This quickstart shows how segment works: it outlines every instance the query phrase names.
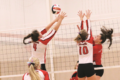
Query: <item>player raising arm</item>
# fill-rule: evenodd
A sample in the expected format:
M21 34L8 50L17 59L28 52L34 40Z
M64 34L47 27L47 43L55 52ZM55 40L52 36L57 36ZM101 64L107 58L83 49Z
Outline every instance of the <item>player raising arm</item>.
M34 57L35 57L39 58L41 66L42 71L43 70L46 70L45 64L46 62L46 55L47 45L49 41L53 38L60 26L62 21L64 18L65 16L66 18L66 13L65 12L61 12L58 17L55 18L57 19L55 19L44 29L40 32L36 30L35 29L32 33L28 34L25 38L24 36L23 43L26 44L27 44L32 43L33 47L32 51L32 55L31 58ZM47 36L43 37L43 36L55 22L57 22L56 25L55 24L52 30ZM33 40L31 41L30 41L27 43L24 41L27 39L30 38Z
M86 15L81 12L83 11L79 11L78 14L80 18L81 22L83 22L83 19L84 15L85 15L87 19L86 22L87 27L87 31L80 26L81 28L81 29L78 35L74 40L75 40L76 43L77 41L79 53L79 64L77 72L78 72L78 80L85 80L87 76L87 80L96 80L96 77L93 64L93 40L91 28L90 24L90 20L89 20L91 15L91 11L89 10L87 10L86 13Z
M110 43L109 47L108 47L109 49L112 44L112 37L113 29L107 29L104 27L102 27L101 30L102 33L94 37L94 41L93 52L93 58L94 64L94 68L101 67L103 67L101 61L103 51L102 44L107 40L105 39L109 39ZM97 80L101 80L100 79L102 76L104 72L104 69L99 69L101 70L95 70Z

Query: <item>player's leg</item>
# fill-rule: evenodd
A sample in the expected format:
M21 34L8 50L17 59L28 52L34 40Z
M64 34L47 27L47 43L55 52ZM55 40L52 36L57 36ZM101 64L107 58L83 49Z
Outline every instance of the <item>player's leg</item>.
M101 77L96 75L97 80L100 80Z
M86 77L80 78L78 76L78 80L86 80Z
M97 80L95 73L94 75L90 76L92 77L87 77L87 80Z
M93 64L92 63L88 63L85 67L85 73L87 77L87 80L97 80L96 77L96 76Z
M101 80L99 79L103 76L104 70L104 69L99 69L101 70L95 70L97 80ZM94 65L94 68L100 67L104 67L101 65Z
M77 71L78 73L78 80L85 80L86 77L84 73L84 64L79 64L78 67Z

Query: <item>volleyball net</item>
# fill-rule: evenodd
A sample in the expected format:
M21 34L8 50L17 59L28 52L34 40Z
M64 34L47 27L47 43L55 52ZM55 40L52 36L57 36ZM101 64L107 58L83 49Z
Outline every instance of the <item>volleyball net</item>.
M23 37L30 33L35 29L40 30L46 26L38 27L40 26L36 26L34 27L22 29L10 30L4 31L0 31L0 76L1 80L7 80L7 78L14 77L20 77L20 78L16 80L21 80L22 75L28 71L28 69L27 62L32 53L31 48L31 44L25 45L23 43ZM78 52L76 42L75 44L74 39L78 33L78 30L76 25L79 25L79 21L77 22L63 24L61 25L58 31L54 37L50 42L47 47L46 62L46 66L47 70L50 74L50 77L53 79L58 77L55 76L59 76L56 74L63 74L67 72L71 72L75 71L74 68L75 65L78 60ZM113 28L114 30L113 37L113 41L112 45L110 49L108 49L109 43L106 41L103 45L102 63L104 67L103 68L107 69L112 68L116 68L120 67L120 48L119 50L120 44L120 17L115 17L117 18L112 18L96 20L92 20L91 23L93 36L94 36L100 33L100 29L103 25L104 26L108 28ZM86 27L85 23L84 26L85 27ZM48 31L47 35L49 33ZM12 79L13 80L16 78Z

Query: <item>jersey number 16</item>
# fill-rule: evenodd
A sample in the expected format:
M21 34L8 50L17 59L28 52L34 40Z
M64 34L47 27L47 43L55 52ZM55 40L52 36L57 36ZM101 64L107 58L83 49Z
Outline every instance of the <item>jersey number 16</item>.
M88 54L88 50L87 46L82 46L84 47L79 47L79 54L82 55Z

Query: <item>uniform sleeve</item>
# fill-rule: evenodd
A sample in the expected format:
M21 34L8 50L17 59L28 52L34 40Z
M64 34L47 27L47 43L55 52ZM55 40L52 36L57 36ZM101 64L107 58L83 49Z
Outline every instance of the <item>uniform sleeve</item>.
M84 21L80 21L80 29L81 31L84 27L83 26Z
M25 75L28 73L25 73L22 78L22 80L27 80L29 79L25 79Z
M42 29L40 33L43 35L48 32L47 31L44 27L43 31Z
M86 24L87 28L88 36L87 40L91 40L89 39L92 38L92 33L91 29L90 20L86 20Z
M46 45L47 45L49 41L53 38L56 33L55 29L54 31L53 29L48 35L41 39L41 42Z
M39 70L42 71L45 77L44 80L50 80L48 72L43 70Z
M22 80L24 80L24 77L25 73L22 78Z
M46 72L45 75L45 79L43 80L50 80L49 77L48 72Z

